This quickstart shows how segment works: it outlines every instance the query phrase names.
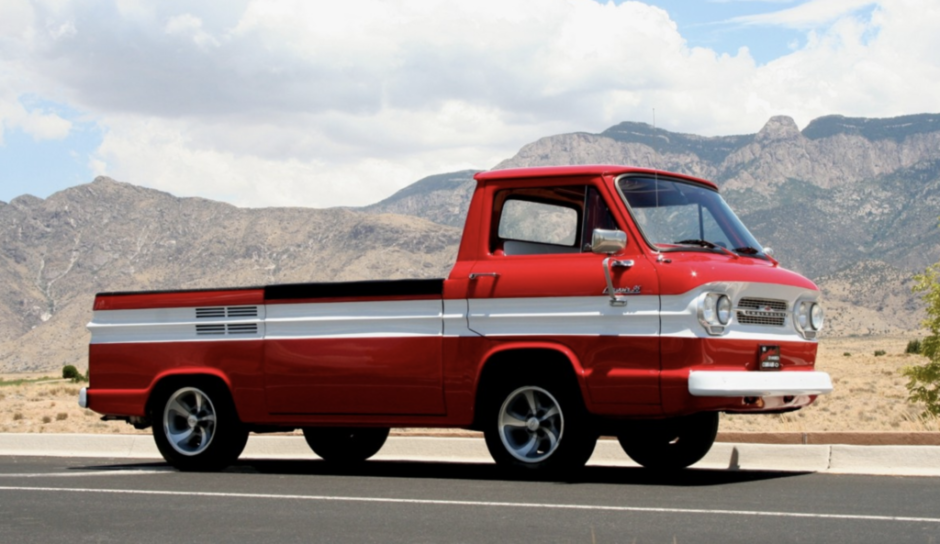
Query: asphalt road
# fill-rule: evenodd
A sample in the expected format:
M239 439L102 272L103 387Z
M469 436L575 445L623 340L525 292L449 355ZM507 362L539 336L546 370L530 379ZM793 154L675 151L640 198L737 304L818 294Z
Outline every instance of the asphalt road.
M321 461L243 461L222 474L178 474L163 464L71 458L0 457L0 543L154 542L174 544L190 542L515 542L650 543L813 542L940 543L940 481L934 478L858 476L764 472L689 470L673 477L656 476L637 468L589 467L573 479L551 480L513 477L488 464L373 461L355 468L335 468Z

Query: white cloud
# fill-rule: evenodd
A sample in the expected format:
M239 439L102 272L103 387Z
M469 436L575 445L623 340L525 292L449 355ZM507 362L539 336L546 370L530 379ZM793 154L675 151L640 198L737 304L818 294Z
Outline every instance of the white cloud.
M879 4L876 0L810 0L793 7L773 12L744 16L732 19L732 21L744 24L782 26L793 28L811 28L838 20L861 9Z
M0 5L0 39L23 37L26 31L31 28L34 22L32 8L28 0L4 0Z
M67 121L45 112L22 109L21 95L49 96L95 116L107 135L90 163L96 172L170 191L252 205L354 205L370 203L423 176L455 169L490 167L538 137L569 131L599 131L623 120L651 121L654 107L659 127L708 135L757 131L771 115L790 114L801 124L823 114L882 116L934 110L940 83L935 51L940 50L940 7L917 1L812 0L737 22L805 28L806 35L787 56L758 67L745 47L732 56L689 46L666 11L637 2L601 4L590 0L485 0L445 2L414 0L363 0L343 2L267 0L196 3L180 0L153 3L136 0L42 1L29 4L2 3L27 29L0 24L0 52L13 81L0 96L0 121L40 137L62 137Z

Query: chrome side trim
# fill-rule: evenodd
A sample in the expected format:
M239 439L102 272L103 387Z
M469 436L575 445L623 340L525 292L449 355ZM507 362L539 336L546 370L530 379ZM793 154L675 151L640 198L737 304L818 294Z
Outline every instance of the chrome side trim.
M689 377L688 385L690 394L697 397L794 396L828 394L833 388L829 373L812 371L691 371Z

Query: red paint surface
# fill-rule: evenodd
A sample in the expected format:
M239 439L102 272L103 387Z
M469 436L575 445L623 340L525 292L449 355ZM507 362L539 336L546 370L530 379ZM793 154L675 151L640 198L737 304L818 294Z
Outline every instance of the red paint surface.
M314 339L266 340L264 361L264 381L268 411L274 414L444 414L441 350L442 337L395 337L397 338Z
M255 289L204 291L149 292L122 294L98 294L95 300L94 310L117 310L217 306L259 305L264 303L264 292L262 288Z

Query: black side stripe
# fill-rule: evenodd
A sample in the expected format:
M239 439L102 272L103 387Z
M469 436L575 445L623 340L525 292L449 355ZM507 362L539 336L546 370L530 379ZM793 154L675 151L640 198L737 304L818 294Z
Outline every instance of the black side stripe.
M407 280L391 280L348 282L288 284L266 286L264 292L265 300L332 298L378 297L389 296L412 296L431 295L442 296L444 279L409 279Z

